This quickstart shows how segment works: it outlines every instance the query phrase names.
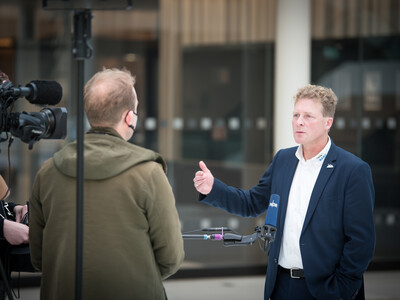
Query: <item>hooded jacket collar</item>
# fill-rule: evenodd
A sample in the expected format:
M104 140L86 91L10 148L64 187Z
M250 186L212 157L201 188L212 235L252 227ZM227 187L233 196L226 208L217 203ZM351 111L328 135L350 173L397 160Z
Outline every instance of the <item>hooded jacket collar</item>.
M90 129L89 129L87 133L88 134L105 134L121 138L122 139L123 139L119 133L114 129L109 127L94 127Z

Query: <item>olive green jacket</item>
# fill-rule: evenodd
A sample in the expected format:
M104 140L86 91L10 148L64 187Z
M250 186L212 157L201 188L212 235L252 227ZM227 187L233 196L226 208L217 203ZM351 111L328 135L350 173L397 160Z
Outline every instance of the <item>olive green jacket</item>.
M164 299L164 289L161 281L177 271L184 258L184 252L179 220L171 187L165 174L166 164L159 154L131 144L122 139L114 129L98 128L90 130L85 136L84 147L84 196L83 269L82 291L83 299ZM43 164L36 176L30 201L30 247L32 263L38 270L42 271L41 292L41 299L74 299L75 287L76 209L76 142L67 145Z

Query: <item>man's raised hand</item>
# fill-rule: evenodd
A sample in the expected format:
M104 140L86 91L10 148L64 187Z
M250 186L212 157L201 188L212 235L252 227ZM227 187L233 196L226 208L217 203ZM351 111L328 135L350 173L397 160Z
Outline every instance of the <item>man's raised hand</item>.
M194 185L197 191L202 194L206 195L210 193L212 189L214 182L214 177L203 161L200 161L199 164L201 171L197 171L193 180L194 181Z

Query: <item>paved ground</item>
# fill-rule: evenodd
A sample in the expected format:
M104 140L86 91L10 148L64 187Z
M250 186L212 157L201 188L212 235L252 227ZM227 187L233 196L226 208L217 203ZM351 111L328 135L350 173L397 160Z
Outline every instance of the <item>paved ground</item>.
M236 300L262 300L263 294L264 276L246 276L242 277L233 277L194 279L178 279L168 280L164 283L168 296L170 300L219 300L223 299ZM400 300L400 271L370 271L365 274L365 278L366 300ZM33 288L24 288L20 290L21 300L39 300L39 287Z

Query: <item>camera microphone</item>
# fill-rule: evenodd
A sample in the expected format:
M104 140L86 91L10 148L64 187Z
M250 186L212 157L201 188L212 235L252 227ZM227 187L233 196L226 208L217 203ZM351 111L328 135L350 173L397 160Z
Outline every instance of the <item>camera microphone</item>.
M24 87L19 86L15 87L9 80L6 74L0 71L0 133L6 132L10 132L12 136L20 138L24 142L29 144L29 149L32 149L34 143L42 139L64 139L67 132L67 112L66 108L62 107L49 108L48 105L56 105L61 101L62 95L62 88L60 84L55 81L33 80ZM33 112L29 113L25 112L11 112L13 108L13 104L19 97L24 97L32 104L46 106L39 112ZM8 139L8 134L5 139L0 139L0 143Z
M31 104L40 105L54 105L58 104L61 100L62 96L62 88L60 84L56 81L34 80L27 84L26 87L13 88L13 95L19 97L25 97Z

